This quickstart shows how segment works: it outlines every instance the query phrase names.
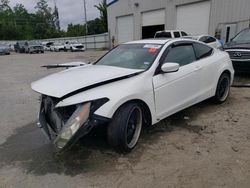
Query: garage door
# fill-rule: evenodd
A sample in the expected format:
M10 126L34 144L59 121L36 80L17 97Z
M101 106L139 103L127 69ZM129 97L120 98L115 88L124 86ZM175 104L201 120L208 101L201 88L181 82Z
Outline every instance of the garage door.
M142 13L142 39L151 38L153 38L156 32L159 31L164 30L165 28L165 9L160 9L162 10L156 10Z
M209 25L210 9L210 1L204 1L206 2L197 3L186 5L178 6L177 9L177 26L176 28L184 31L188 33L188 34L197 35L204 34L208 34Z
M131 41L133 40L134 32L134 25L133 16L131 15L132 16L128 16L118 17L117 20L117 27L118 39L118 43L120 44L126 42Z
M165 11L163 8L162 10L158 10L142 13L142 26L147 26L160 25L164 25L165 23Z

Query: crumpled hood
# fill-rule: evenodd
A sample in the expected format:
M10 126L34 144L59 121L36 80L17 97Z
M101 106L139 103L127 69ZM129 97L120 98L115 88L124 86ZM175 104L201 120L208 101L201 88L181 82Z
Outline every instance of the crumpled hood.
M225 43L224 48L225 50L230 49L250 49L250 43L242 43L230 42L226 44Z
M68 94L80 89L102 82L107 81L136 73L143 71L136 69L129 69L110 66L96 65L86 65L79 67L73 68L57 73L51 75L34 82L31 85L32 89L37 92L46 95L55 97L60 98Z

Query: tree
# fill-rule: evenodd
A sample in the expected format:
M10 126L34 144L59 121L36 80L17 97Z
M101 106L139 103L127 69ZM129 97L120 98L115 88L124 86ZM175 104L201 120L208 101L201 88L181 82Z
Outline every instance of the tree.
M49 7L48 2L45 0L40 0L35 7L36 10L37 8L36 16L37 18L35 19L39 22L36 24L35 31L35 37L38 38L43 38L58 37L59 35L59 27L58 12L56 9L53 13L51 7ZM57 13L54 12L57 11Z
M104 0L102 2L97 5L94 6L99 10L100 14L100 18L104 28L105 32L109 31L108 30L107 17L107 2L108 1Z

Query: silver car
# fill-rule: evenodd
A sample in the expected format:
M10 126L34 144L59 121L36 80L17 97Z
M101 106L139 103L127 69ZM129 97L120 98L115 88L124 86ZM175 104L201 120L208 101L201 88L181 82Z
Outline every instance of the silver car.
M9 46L4 44L0 44L0 54L7 55L11 54L10 53L10 49Z

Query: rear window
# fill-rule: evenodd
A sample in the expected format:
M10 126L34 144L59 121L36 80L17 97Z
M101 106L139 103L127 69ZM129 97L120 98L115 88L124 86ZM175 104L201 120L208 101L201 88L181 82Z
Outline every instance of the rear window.
M172 38L171 33L169 32L160 32L155 34L155 38Z
M213 50L214 49L210 47L202 44L196 43L194 43L194 47L197 58L198 59L204 58L210 56L212 54Z

